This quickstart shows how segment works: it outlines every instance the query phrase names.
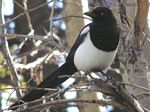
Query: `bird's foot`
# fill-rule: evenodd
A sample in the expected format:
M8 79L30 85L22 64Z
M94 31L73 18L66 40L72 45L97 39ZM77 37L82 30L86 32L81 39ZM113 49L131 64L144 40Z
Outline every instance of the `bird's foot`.
M109 82L107 81L112 80L112 76L111 78L109 74L108 76L108 74L103 72L104 71L100 71L97 75L101 78L99 79L102 80L104 82Z
M109 75L105 73L101 78L102 81L107 82L112 79Z

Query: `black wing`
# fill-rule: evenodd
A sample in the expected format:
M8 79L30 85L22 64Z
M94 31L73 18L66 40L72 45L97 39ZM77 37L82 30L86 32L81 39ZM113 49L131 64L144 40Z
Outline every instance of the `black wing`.
M70 50L70 51L67 57L66 62L69 61L73 62L75 51L76 53L76 50L79 46L84 40L86 37L86 36L90 30L90 24L89 24L84 27L83 28L79 34L77 39L74 44Z
M60 67L54 72L45 79L44 79L42 83L41 83L36 87L41 88L52 88L56 87L63 82L69 78L67 77L61 78L58 76L66 75L64 74L71 75L77 71L77 70L72 62L74 57L74 54L79 45L82 43L86 36L89 31L89 24L85 26L80 33L75 43L71 49L69 54L67 58L68 62L67 62ZM21 99L22 101L27 102L32 101L41 97L47 93L49 91L43 90L33 90L30 92ZM19 107L13 107L15 106L19 106L17 105L23 104L23 102L17 101L17 102L12 105L11 105L9 109L14 110L15 110Z

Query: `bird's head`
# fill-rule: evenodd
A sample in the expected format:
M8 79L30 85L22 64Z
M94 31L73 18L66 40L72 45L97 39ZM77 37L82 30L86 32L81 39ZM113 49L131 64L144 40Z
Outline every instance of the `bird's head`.
M103 7L97 7L92 10L93 11L85 12L84 14L92 18L94 20L92 21L101 22L108 22L106 23L111 22L116 22L115 18L112 12L109 8Z

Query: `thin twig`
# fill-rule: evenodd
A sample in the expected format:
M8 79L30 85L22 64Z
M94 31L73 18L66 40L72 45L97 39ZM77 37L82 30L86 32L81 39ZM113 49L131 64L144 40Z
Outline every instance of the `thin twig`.
M15 20L24 15L24 13L25 15L27 11L28 13L31 12L32 12L40 8L45 6L53 1L54 0L50 0L52 1L47 2L33 8L23 12L13 18L5 23L2 24L1 22L0 27L3 27L10 22Z
M15 87L19 88L19 84L18 75L16 70L14 66L14 63L12 59L8 45L8 43L5 37L0 39L4 41L1 43L1 51L3 54L3 55L7 61L7 63L9 67L12 74L12 76L14 84ZM18 98L21 98L21 92L20 94L19 90L16 89L17 94Z
M20 8L24 10L24 7L17 2L15 1L17 0L13 0L16 5L20 7Z
M56 91L54 92L58 91L58 89L48 88L44 88L30 87L21 87L17 88L6 88L0 89L0 91L11 90L15 89L28 90L39 90L52 91Z
M147 92L150 92L150 89L146 88L142 86L131 84L123 82L116 82L119 84L130 86L132 87L141 89Z
M31 20L28 10L27 4L27 0L23 0L24 10L26 13L25 14L27 18L28 26L30 30L31 31L29 32L34 31L33 28L32 23L31 25Z
M43 36L39 35L31 35L17 34L12 34L2 33L4 34L0 34L1 37L9 37L8 40L10 39L17 38L25 38L37 40L40 40L44 42L48 42L51 41Z
M88 17L81 16L75 15L71 15L69 16L62 17L58 18L52 20L55 21L56 21L64 19L73 18L83 19L87 19L92 21L92 19Z
M50 21L50 36L52 39L53 35L53 28L52 30L53 24L53 20L54 12L54 8L56 1L57 0L53 0L53 4L51 8Z
M2 53L5 58L10 69L13 80L13 83L16 88L19 88L20 87L19 83L18 76L16 69L15 69L11 54L10 53L9 47L8 44L6 37L4 37L0 36L0 49ZM20 98L21 98L21 94L22 94L20 90L18 89L16 89L17 97ZM4 16L1 12L3 11L0 12L0 16L1 18L0 19L2 20L0 24L3 24L4 22ZM0 32L0 33L4 33L5 32L3 28ZM2 9L2 0L1 0L1 4L0 9Z

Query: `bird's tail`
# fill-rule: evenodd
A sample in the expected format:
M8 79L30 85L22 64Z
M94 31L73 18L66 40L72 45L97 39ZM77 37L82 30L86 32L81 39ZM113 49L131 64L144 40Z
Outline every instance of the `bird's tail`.
M44 78L43 82L38 85L37 88L54 88L61 84L63 82L69 78L67 77L61 77L60 79L60 76L67 75L65 74L70 75L71 75L75 73L77 71L74 65L71 64L66 62L65 64L64 64L51 74L45 79ZM33 90L26 95L21 99L21 101L19 101L18 101L11 105L9 109L11 110L15 110L17 109L19 105L23 104L22 100L23 101L25 102L29 102L40 98L48 92L49 91L47 91L43 89L44 90Z

